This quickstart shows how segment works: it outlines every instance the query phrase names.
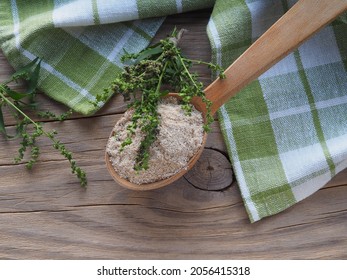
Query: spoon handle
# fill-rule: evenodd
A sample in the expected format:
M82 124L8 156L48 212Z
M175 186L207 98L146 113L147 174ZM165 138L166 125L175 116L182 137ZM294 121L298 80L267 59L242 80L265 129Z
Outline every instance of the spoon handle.
M212 100L212 106L211 110L214 114L227 100L233 96L249 83L255 79L297 47L305 40L334 19L340 14L347 10L347 0L300 0L286 13L269 29L254 43L231 65L225 70L226 79L217 79L205 89L205 93L208 99Z

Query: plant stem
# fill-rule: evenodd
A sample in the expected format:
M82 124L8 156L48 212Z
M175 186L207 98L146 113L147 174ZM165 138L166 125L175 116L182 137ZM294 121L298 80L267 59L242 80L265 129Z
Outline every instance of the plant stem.
M182 57L180 55L178 56L184 68L184 69L188 76L191 81L195 87L199 90L199 86L198 86L193 78L190 73L186 66L184 61Z
M26 119L30 121L37 129L41 129L41 126L39 125L34 121L26 114L14 104L3 94L1 90L0 91L0 96L6 103L12 107L18 112ZM3 86L1 85L0 84L0 89L4 90L3 89ZM47 134L44 135L48 136Z
M193 63L207 65L207 66L212 65L210 64L212 63L199 60L189 59L181 58L185 61L189 61Z
M79 167L77 166L75 161L73 160L71 152L70 152L65 148L64 144L60 143L54 136L57 132L52 132L50 133L45 131L41 125L37 123L33 120L5 96L2 92L4 89L2 85L0 85L0 95L1 99L14 109L23 116L25 120L27 120L35 126L36 130L43 134L53 142L53 147L57 150L69 161L72 171L73 174L77 174L75 175L80 179L80 183L83 188L87 185L87 181L85 172Z
M156 90L155 92L157 93L155 94L159 93L162 82L163 77L167 66L168 65L168 61L166 61L164 65L163 69L159 78L159 79Z

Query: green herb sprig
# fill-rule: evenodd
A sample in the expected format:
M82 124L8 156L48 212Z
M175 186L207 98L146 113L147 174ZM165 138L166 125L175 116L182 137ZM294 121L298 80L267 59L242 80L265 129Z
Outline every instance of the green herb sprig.
M30 157L25 166L30 170L37 161L40 154L40 149L36 142L39 137L44 136L51 140L53 148L57 150L69 161L72 173L76 175L80 182L81 186L85 187L87 183L86 173L78 166L73 158L72 153L56 137L57 133L55 130L51 131L44 130L42 123L35 121L24 112L27 110L34 110L38 116L43 117L56 119L62 121L71 115L72 111L57 116L51 112L39 112L35 98L36 90L40 69L40 60L37 58L13 74L10 79L0 84L0 133L7 139L12 139L21 138L20 146L18 150L18 155L14 158L15 163L19 163L23 161L26 152L30 149ZM2 110L6 107L10 110L16 121L16 135L8 135ZM27 86L26 92L19 92L10 88L9 84L13 82L17 82L22 79L26 80Z
M191 101L193 97L200 97L206 105L207 111L206 122L204 126L205 131L209 131L213 118L211 114L211 102L207 99L203 90L203 84L198 81L198 75L191 72L191 67L195 64L203 64L215 71L220 73L219 76L224 79L224 70L218 65L208 62L188 59L183 56L178 44L185 30L178 31L175 29L170 36L136 54L125 53L121 60L126 65L123 72L117 75L115 79L110 86L97 96L94 105L98 106L100 102L105 102L115 93L122 94L125 100L132 100L129 106L134 110L130 124L127 128L127 137L123 142L121 146L121 151L127 146L131 144L135 130L139 127L145 136L140 145L136 159L134 169L138 171L144 169L148 169L149 153L149 148L155 140L158 132L159 120L157 110L158 104L160 99L169 93L169 89L173 92L178 92L181 99L182 107L188 115L192 112L192 108Z

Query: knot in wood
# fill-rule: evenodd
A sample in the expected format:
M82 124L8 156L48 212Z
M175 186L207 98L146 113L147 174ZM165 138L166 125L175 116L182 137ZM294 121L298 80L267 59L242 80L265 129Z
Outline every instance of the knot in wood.
M224 154L215 150L209 149L204 149L203 153L192 169L184 176L189 183L193 186L200 189L211 191L219 191L224 189L228 187L232 184L233 180L233 172L229 161Z

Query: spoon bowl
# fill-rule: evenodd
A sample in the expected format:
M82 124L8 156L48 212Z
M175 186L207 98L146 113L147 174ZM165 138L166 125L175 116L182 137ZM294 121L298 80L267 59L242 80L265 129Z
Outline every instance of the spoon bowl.
M347 0L331 0L327 1L307 0L300 0L286 13L255 42L231 65L224 72L226 78L222 79L218 78L204 90L206 97L212 102L211 113L213 114L227 101L236 94L243 88L296 48L302 43L342 13L347 10ZM107 168L110 174L116 182L126 188L134 190L150 190L160 188L172 183L184 175L187 171L191 169L199 158L204 148L208 134L204 133L202 144L196 153L189 161L186 167L180 170L174 175L166 179L151 183L138 185L130 182L119 175L112 166L108 153L105 153L105 157ZM193 98L191 103L203 116L206 119L207 110L205 105L200 98ZM169 95L179 98L177 93L172 93Z
M109 154L106 151L105 156L106 165L109 172L113 179L122 186L129 189L134 190L143 191L147 190L151 190L163 187L172 183L177 180L190 170L194 165L199 158L204 149L207 137L207 133L205 131L203 135L202 143L198 150L189 161L186 167L182 169L177 173L170 177L162 180L151 183L141 184L135 184L123 178L116 172L111 163ZM204 120L206 116L206 108L202 102L197 99L192 101L192 103L196 109L202 113ZM173 97L180 99L179 95L176 93L169 93L168 96ZM114 132L111 132L110 138L112 137Z

